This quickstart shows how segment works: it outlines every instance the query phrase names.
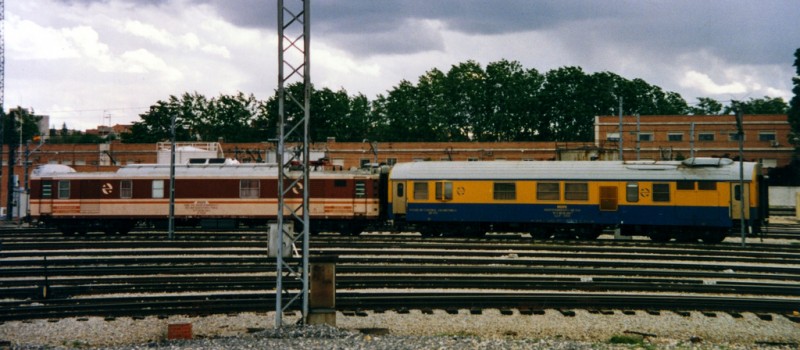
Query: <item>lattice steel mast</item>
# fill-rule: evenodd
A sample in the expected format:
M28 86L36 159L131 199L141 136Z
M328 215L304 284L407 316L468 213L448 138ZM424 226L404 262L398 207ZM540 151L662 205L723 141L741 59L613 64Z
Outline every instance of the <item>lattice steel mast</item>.
M283 327L282 312L299 299L302 299L302 322L305 323L308 316L309 266L309 148L310 92L310 25L309 18L310 0L297 0L290 6L284 6L284 0L278 0L278 35L279 39L278 62L278 107L279 111L277 161L279 165L278 186L278 205L277 220L278 232L290 239L293 245L302 241L302 258L300 266L292 266L283 259L284 244L278 244L277 265L275 328ZM302 280L302 290L295 295L283 290L283 276L296 278ZM286 144L290 141L302 143L302 150L285 160ZM295 96L286 86L288 82L302 81L302 96ZM291 119L287 118L286 107L287 102L299 108L302 114L293 115ZM301 226L302 232L295 233L286 220L291 220ZM302 193L302 203L298 204L295 193ZM287 298L284 306L284 294ZM289 74L284 74L287 67Z

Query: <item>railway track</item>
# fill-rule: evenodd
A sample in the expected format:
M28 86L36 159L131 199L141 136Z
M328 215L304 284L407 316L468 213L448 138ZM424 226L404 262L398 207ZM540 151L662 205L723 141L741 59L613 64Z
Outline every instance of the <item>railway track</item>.
M324 235L312 239L312 254L339 256L337 267L337 307L341 309L482 308L514 308L525 310L548 308L605 308L653 310L700 310L786 314L799 309L797 283L800 278L800 245L753 244L743 248L737 244L705 245L658 245L629 242L533 242L529 239L422 239L412 236L370 235L356 238ZM97 315L105 317L271 311L274 306L274 259L266 257L265 236L254 232L235 233L183 233L174 240L165 240L163 234L116 236L94 235L56 239L47 233L0 236L0 293L0 321ZM290 282L286 288L300 288Z

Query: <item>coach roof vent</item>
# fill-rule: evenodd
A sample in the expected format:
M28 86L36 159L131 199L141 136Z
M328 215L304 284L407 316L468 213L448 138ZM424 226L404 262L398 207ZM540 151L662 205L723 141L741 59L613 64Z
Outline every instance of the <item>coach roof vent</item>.
M688 167L717 167L729 165L733 163L733 160L726 158L719 158L703 157L699 158L695 157L696 158L688 158L682 161L682 164Z

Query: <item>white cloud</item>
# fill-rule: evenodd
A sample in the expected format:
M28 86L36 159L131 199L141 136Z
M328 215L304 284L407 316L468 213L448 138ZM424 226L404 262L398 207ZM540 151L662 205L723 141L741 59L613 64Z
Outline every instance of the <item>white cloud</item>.
M127 20L124 25L124 31L133 35L141 37L158 44L168 47L175 47L176 45L175 41L170 33L163 29L160 29L148 23L144 23L137 20Z
M742 94L748 91L747 87L743 83L735 82L727 84L719 84L715 82L706 74L691 70L686 72L680 81L680 85L685 88L689 88L696 89L704 93L717 95L722 94Z

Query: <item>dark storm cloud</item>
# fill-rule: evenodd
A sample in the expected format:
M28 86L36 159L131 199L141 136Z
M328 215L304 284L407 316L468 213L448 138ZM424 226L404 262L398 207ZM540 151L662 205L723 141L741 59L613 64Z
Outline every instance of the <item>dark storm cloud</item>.
M426 20L440 21L445 29L470 34L500 34L527 31L547 31L568 46L577 47L588 45L625 45L647 50L659 50L670 56L704 49L733 63L748 64L768 64L788 61L793 51L788 46L797 45L800 29L796 22L800 15L800 7L793 0L753 1L746 0L724 1L638 1L632 0L610 1L540 1L518 0L501 1L463 0L343 1L339 0L311 1L312 35L328 40L357 55L411 53L441 49L443 45L438 31L423 26ZM201 3L211 4L230 22L238 26L276 28L276 2L257 0L224 1L220 0L195 0ZM286 5L291 6L301 1L286 0Z

